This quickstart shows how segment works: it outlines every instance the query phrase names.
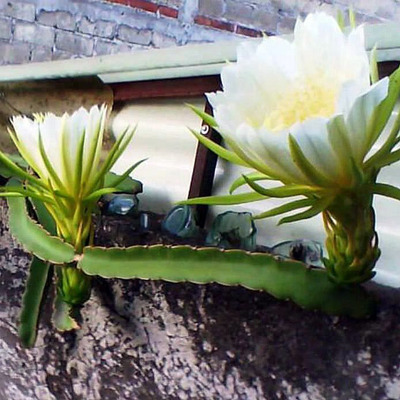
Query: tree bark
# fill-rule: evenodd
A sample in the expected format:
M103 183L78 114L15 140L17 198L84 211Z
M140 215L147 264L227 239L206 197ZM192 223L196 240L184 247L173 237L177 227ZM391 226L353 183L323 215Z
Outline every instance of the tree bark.
M304 311L290 302L277 301L266 293L250 291L243 288L214 285L175 284L151 282L95 279L92 296L82 309L81 330L62 334L55 331L50 325L51 304L48 300L44 306L36 347L32 349L22 349L17 336L18 315L30 257L12 238L7 227L7 208L2 200L0 206L0 285L0 400L10 400L124 399L155 400L196 399L218 400L295 399L303 400L400 399L399 339L400 323L400 291L371 284L371 288L381 300L377 317L367 320L329 317L320 313ZM110 227L108 241L118 236Z

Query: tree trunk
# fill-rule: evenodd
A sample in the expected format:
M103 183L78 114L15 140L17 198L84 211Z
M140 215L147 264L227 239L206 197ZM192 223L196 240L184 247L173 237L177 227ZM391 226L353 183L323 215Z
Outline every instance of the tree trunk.
M72 333L58 334L50 325L51 303L46 301L35 349L22 349L17 336L18 316L30 258L10 236L7 226L7 210L3 200L0 204L0 261L1 265L0 318L0 400L52 399L119 400L125 399L154 400L197 399L217 400L286 399L312 400L325 399L400 399L399 339L400 325L399 291L370 284L371 288L381 300L377 316L369 321L330 317L320 313L304 311L290 302L277 301L267 294L236 287L225 287L217 285L172 284L168 283L95 279L92 296L82 309L81 329ZM112 228L108 240L119 235Z

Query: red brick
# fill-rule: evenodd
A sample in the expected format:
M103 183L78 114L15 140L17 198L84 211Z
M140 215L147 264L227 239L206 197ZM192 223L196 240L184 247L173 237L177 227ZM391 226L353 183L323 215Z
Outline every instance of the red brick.
M165 6L159 6L158 10L160 14L166 16L166 17L177 18L178 16L178 10L175 9L171 7Z
M200 17L199 15L195 17L194 22L197 24L207 26L211 26L211 19L207 17L201 16Z
M146 0L108 0L108 1L121 4L140 9L146 11L152 12L156 12L158 8L158 5Z
M262 36L262 32L261 31L249 28L239 25L236 26L236 31L234 31L238 34L251 37L260 37Z
M226 22L218 20L212 20L212 27L217 29L224 30L232 32L234 32L235 28L234 24L230 23L231 22Z
M235 28L234 24L227 22L210 18L203 16L196 16L194 22L200 25L208 26L216 29L234 32Z

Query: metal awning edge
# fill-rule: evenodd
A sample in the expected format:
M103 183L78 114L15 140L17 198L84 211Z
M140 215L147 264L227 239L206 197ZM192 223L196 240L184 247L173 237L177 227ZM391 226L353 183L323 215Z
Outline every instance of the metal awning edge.
M201 76L213 74L219 74L222 67L227 61L236 61L236 49L239 42L246 40L261 40L250 38L245 38L213 43L191 44L186 46L169 48L144 50L131 53L124 53L86 58L2 66L0 68L0 82L48 79L98 75L105 83L174 78L180 77ZM365 25L366 46L370 51L376 44L378 61L400 61L400 25L390 22L382 24Z
M201 65L187 66L183 67L165 68L151 69L139 71L128 72L113 74L115 73L107 74L98 74L99 78L106 84L127 82L156 80L163 79L168 79L206 76L211 75L218 75L223 67L226 63L214 63L216 64Z
M124 53L87 58L74 59L4 66L0 67L0 82L28 80L49 79L96 75L104 76L130 73L149 76L148 71L166 70L185 69L192 70L198 67L206 67L210 65L220 64L227 61L235 61L237 41L224 42L199 44L171 48L143 50L132 53Z

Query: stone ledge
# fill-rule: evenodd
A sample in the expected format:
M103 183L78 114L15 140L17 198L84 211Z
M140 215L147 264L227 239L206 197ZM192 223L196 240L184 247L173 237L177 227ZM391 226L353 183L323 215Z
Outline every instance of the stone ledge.
M205 285L95 279L93 295L82 310L82 329L74 333L59 334L49 327L50 303L46 303L36 347L31 350L21 349L16 334L16 325L29 257L18 248L8 233L5 203L1 200L0 215L1 251L0 332L0 398L18 400L49 399L66 400L71 398L97 400L101 399L116 400L130 399L151 400L189 399L226 400L324 399L337 400L361 399L365 400L396 399L400 397L399 343L400 313L400 291L371 284L371 288L381 300L379 312L373 320L353 320L346 318L334 318L315 312L303 311L292 303L279 301L264 293L250 291L243 288ZM112 228L109 234L115 237Z

